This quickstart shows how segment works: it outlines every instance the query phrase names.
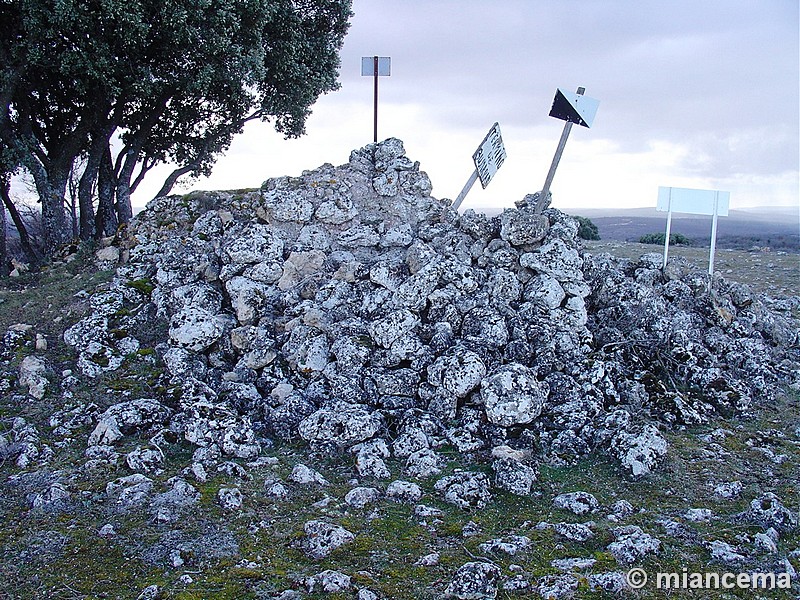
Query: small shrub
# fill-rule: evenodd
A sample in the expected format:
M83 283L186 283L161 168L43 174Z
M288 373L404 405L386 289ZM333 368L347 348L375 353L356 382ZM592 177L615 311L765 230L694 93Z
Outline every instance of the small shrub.
M597 226L588 218L579 216L574 217L579 222L578 236L580 239L589 240L601 240Z
M639 243L646 244L664 245L666 236L665 233L651 233L643 235L639 239ZM670 245L684 245L688 246L692 244L691 240L683 234L678 233L670 234Z

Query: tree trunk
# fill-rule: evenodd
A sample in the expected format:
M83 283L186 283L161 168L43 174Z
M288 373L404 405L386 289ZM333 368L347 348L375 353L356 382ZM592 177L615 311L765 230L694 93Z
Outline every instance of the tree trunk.
M100 167L105 146L105 142L98 149L94 143L88 155L87 162L83 173L80 179L78 192L79 204L79 236L81 240L88 240L93 238L95 233L95 214L93 205L94 195L94 185L98 178Z
M41 204L43 239L45 253L50 256L62 245L68 242L71 236L70 227L65 209L65 193L69 171L68 167L52 165L47 171L36 159L28 161L27 165L33 176Z
M8 254L7 244L6 227L7 223L6 218L6 211L4 206L0 203L0 276L4 277L8 275L10 271L10 262ZM9 177L1 177L0 182L3 196L9 195L10 185Z
M154 199L168 195L171 191L177 181L180 177L196 168L196 165L188 165L176 169L175 168L165 180L160 190L154 197Z
M116 189L116 203L117 215L120 225L129 223L132 217L132 209L130 197L130 184L133 173L138 157L138 152L133 149L129 149L126 153L123 165L117 180Z
M106 237L114 234L118 227L118 222L114 204L115 177L110 150L106 147L104 153L102 154L98 172L98 205L96 217L96 235L99 237Z
M18 233L22 250L25 255L25 259L32 265L39 265L42 259L31 243L30 238L21 216L12 201L9 194L9 187L4 186L0 186L0 196L13 221Z

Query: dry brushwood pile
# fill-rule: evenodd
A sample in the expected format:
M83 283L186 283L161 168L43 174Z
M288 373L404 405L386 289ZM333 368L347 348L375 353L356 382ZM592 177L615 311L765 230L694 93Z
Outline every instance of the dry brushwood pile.
M54 383L45 360L30 355L21 364L17 383L32 398L62 393L65 407L50 418L54 433L70 444L79 436L88 469L124 460L131 474L109 481L104 493L121 508L149 504L156 522L173 523L183 514L174 506L196 502L197 488L223 465L258 465L273 444L297 444L312 456L326 456L348 466L359 481L389 481L399 469L406 480L392 482L382 494L418 500L419 482L430 481L443 501L471 511L490 506L496 493L532 496L542 465L566 467L593 455L607 456L628 479L639 479L657 471L668 450L667 432L703 425L713 418L742 415L800 385L800 324L796 318L797 300L759 298L746 287L716 276L708 290L708 276L677 258L662 269L659 253L633 261L585 253L577 236L578 222L554 208L536 215L531 195L492 219L469 210L459 214L432 196L430 179L406 155L401 141L391 139L354 151L345 166L324 165L299 177L272 178L256 191L197 193L159 198L136 217L119 251L100 255L121 260L111 284L90 296L91 312L67 328L62 339L74 349L74 369ZM164 365L161 392L150 397L130 394L107 406L70 404L71 388L115 372L131 355ZM490 597L500 575L492 562L467 562L445 591L455 598ZM354 535L322 519L307 522L297 547L314 559L324 558ZM47 451L24 420L6 435L0 450L21 468L46 459ZM154 501L153 473L160 473L166 451L183 447L185 463L169 492L181 502ZM235 487L221 489L218 501L232 510L248 502ZM320 473L299 464L293 479L314 482ZM51 486L39 502L53 502L70 493ZM25 333L9 331L3 342L7 354ZM451 469L444 448L454 450L463 468ZM775 500L789 531L797 519ZM120 457L119 446L134 438L138 447ZM279 496L287 491L277 479L266 491ZM632 544L648 543L640 529Z

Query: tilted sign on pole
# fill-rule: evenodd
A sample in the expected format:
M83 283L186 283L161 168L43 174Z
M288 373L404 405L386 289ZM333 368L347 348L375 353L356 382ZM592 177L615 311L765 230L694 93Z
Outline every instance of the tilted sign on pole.
M460 205L478 178L484 190L507 157L500 131L499 124L495 123L473 155L473 161L475 165L475 169L453 205L453 209L457 210Z
M479 147L473 155L473 160L483 189L485 189L506 158L506 153L500 131L499 124L495 123L490 130Z
M656 211L667 212L667 219L663 263L663 268L667 265L672 213L674 212L712 216L712 225L709 260L709 276L713 276L713 272L718 216L728 216L730 197L730 192L685 188L659 187Z
M578 92L574 94L565 91L559 88L557 90L549 116L586 127L590 128L596 115L599 104L598 100L583 95L583 88L579 88Z
M361 76L374 76L374 142L377 143L378 101L378 76L391 76L391 57L385 57L373 56L371 57L362 57Z
M589 128L593 123L599 104L598 100L584 96L585 88L579 87L574 95L559 88L556 93L549 116L566 121L565 125L543 187L539 195L539 200L536 204L535 213L541 213L549 202L548 198L552 182L572 127L573 123Z

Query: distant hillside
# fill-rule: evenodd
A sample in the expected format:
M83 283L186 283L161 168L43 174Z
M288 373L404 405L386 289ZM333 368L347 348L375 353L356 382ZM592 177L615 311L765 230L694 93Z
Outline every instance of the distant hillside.
M747 249L753 247L769 247L773 249L800 252L800 212L789 207L771 207L757 210L731 210L729 216L718 218L717 247ZM606 240L637 241L642 235L665 231L666 213L657 212L653 207L632 209L564 209L570 214L588 217L597 225L601 238ZM710 239L712 219L707 216L673 214L671 232L683 234L698 244L706 244Z

